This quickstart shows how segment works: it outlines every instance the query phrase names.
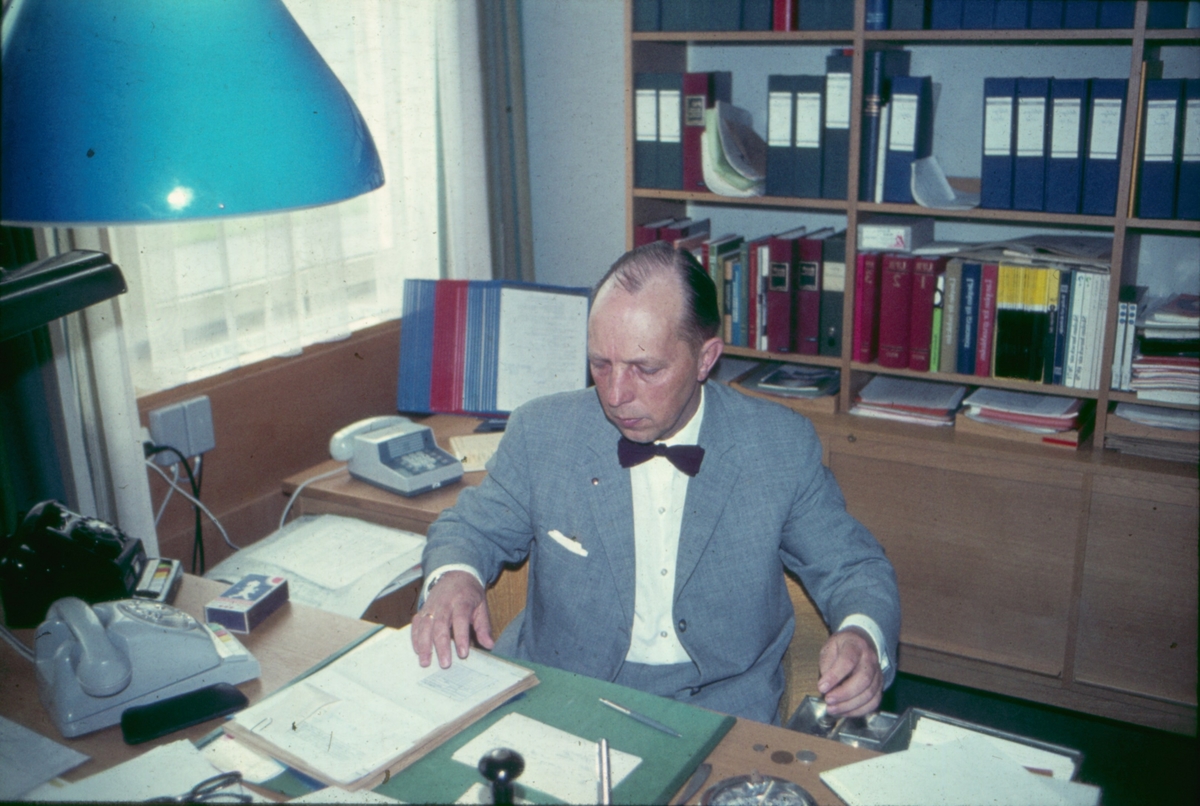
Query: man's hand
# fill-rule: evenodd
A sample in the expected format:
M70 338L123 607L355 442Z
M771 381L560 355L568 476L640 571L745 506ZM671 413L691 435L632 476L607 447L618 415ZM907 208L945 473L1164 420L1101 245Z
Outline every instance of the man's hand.
M460 658L466 658L469 651L472 627L480 644L488 650L495 646L490 631L490 621L485 592L477 579L470 572L448 571L438 578L429 592L423 607L414 618L411 631L413 645L422 668L430 665L433 650L436 650L439 666L447 669L451 664L451 643L452 639Z
M875 710L882 700L883 676L873 642L857 628L850 627L831 636L820 651L818 689L824 697L827 711L831 716L863 716Z

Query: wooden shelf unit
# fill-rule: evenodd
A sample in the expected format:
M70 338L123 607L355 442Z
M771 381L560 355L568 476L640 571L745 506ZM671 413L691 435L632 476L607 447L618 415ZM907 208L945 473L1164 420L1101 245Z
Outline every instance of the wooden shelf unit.
M1195 466L1117 454L1102 448L1109 403L1139 402L1134 394L1109 390L1120 285L1131 282L1138 234L1200 238L1200 221L1138 219L1131 215L1142 59L1160 45L1196 45L1195 30L1146 30L1146 1L1137 2L1133 29L1020 31L864 30L865 0L855 0L855 28L843 31L748 32L633 32L631 0L626 1L626 242L632 247L635 224L667 217L704 216L707 209L844 215L848 234L875 214L931 217L940 222L1020 225L1113 234L1112 272L1099 389L1083 390L1008 379L891 370L851 361L854 271L847 270L843 312L843 351L839 359L726 347L728 355L841 368L840 412L848 411L857 390L874 373L1096 399L1096 430L1086 446L1074 452L953 433L952 429L899 425L841 414L814 418L851 512L871 528L897 564L905 612L900 667L913 673L1193 735L1196 731L1197 538L1200 491ZM863 53L867 48L921 45L982 45L1115 46L1128 49L1130 61L1116 210L1113 216L1069 215L990 209L951 211L857 200L861 116L851 114L847 199L729 198L710 193L634 188L633 181L634 73L688 71L689 45L779 47L781 73L799 72L785 58L790 47L852 47L851 110L863 109ZM847 237L847 267L854 266L854 237ZM1132 673L1139 662L1145 665L1143 679Z

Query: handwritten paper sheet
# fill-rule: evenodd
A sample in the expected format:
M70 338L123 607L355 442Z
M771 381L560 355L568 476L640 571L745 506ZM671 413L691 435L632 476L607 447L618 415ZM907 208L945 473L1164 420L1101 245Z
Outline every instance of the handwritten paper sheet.
M524 756L526 766L517 784L531 787L568 803L597 803L599 777L598 762L598 744L516 713L510 713L458 750L451 758L474 769L481 757L497 747L511 748ZM610 766L613 789L641 763L640 757L610 748Z
M497 410L510 411L531 399L552 393L585 388L586 383L586 323L588 307L588 297L575 294L559 294L505 287L502 292L497 377Z

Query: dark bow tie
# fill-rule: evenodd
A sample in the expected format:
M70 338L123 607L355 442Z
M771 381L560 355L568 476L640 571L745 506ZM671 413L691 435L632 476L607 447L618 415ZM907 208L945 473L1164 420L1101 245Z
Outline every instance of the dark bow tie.
M638 443L621 436L618 443L618 460L622 467L629 468L647 461L656 456L664 456L678 469L689 476L695 476L699 471L704 454L704 449L695 445L684 445L668 446L661 443Z

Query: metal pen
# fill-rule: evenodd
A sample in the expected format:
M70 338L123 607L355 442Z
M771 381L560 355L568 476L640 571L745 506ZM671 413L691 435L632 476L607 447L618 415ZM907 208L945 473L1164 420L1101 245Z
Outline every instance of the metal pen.
M679 738L683 738L681 734L668 726L649 717L622 706L604 698L598 698L601 703L641 723L667 734Z
M599 803L603 806L611 806L611 789L612 791L609 747L607 739L601 738L598 743L599 781Z

